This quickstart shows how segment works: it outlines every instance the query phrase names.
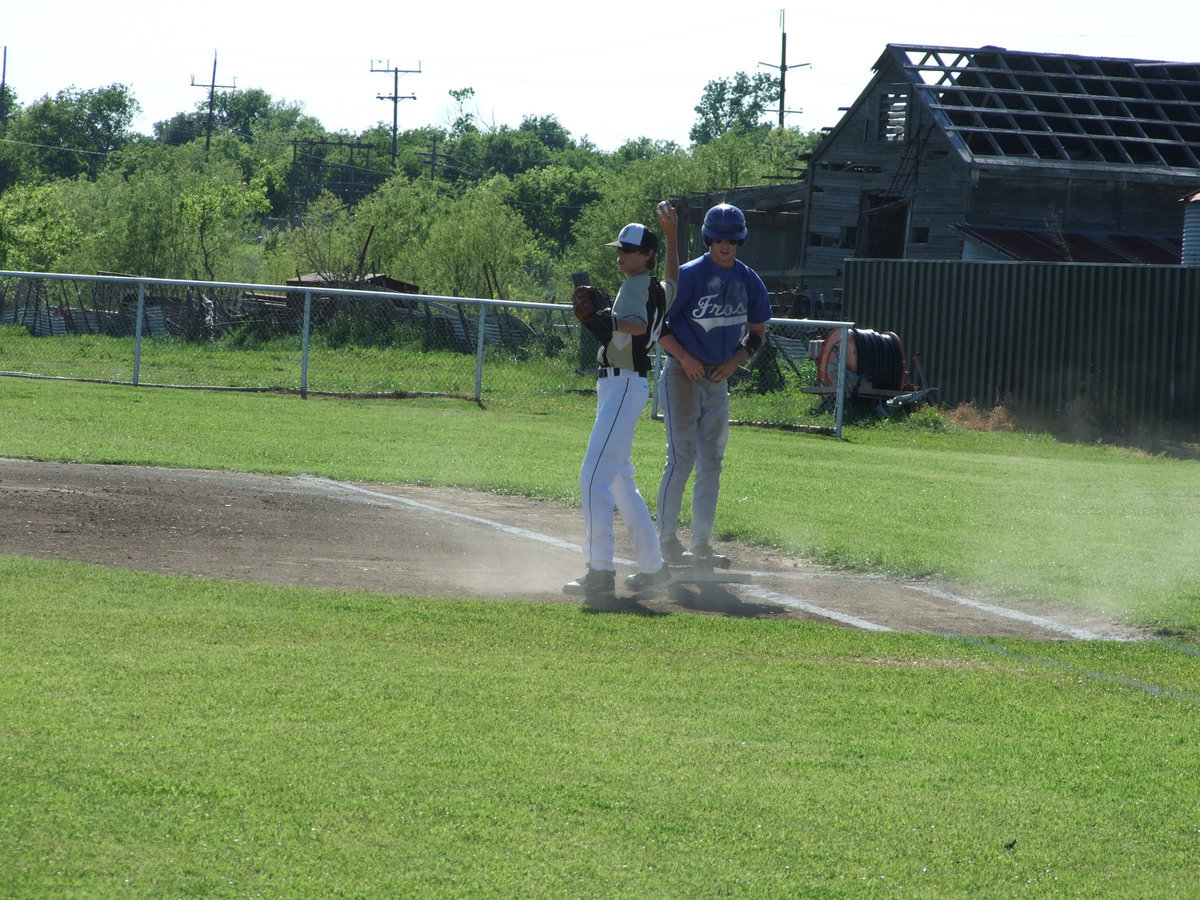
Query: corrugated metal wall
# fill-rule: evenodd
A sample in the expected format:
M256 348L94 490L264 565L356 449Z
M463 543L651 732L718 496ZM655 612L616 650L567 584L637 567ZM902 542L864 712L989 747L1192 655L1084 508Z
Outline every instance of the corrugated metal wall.
M970 401L989 408L1003 403L1030 412L1060 416L1070 405L1082 403L1097 418L1124 425L1200 421L1200 267L998 262L875 260L847 260L845 272L844 316L860 327L898 334L909 356L919 351L928 383L939 388L939 402L951 405Z

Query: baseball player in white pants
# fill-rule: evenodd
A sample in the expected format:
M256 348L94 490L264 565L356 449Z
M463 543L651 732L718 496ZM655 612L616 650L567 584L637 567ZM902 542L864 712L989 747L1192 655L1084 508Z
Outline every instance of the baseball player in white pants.
M598 310L595 288L578 287L572 300L577 318L598 340L597 414L581 469L580 482L585 531L582 549L587 562L587 574L563 586L567 594L584 596L587 606L598 609L621 609L635 602L618 600L615 589L614 540L614 507L619 510L633 544L639 571L625 580L635 596L665 589L673 580L661 554L656 526L635 481L631 457L636 424L649 400L650 351L656 341L675 289L674 272L666 273L671 280L660 285L652 276L658 248L657 234L639 223L631 223L622 229L617 240L607 245L617 248L617 265L625 279L610 310ZM662 217L675 212L668 206L658 214Z

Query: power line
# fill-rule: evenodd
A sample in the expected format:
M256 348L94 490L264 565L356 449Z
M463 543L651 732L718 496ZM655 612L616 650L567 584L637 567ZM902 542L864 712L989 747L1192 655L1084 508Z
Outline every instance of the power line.
M81 149L57 145L48 145L8 138L0 138L0 143L22 146L40 150L63 153L94 156L106 158L110 155L110 151L100 151Z

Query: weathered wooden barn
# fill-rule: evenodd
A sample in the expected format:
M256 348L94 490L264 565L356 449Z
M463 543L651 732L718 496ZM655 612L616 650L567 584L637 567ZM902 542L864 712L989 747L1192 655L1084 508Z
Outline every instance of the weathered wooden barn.
M773 291L792 290L800 299L789 308L777 302L777 314L853 320L858 328L899 334L909 358L917 352L941 402L1005 406L1052 421L1080 412L1105 431L1196 427L1200 420L1200 64L1010 51L999 47L967 48L892 44L879 56L872 79L813 153L802 182L679 199L693 240L706 205L724 200L745 210L752 233L740 257L759 270Z
M1200 188L1200 64L1104 58L1011 51L998 47L966 48L889 44L875 65L873 78L811 157L804 184L805 234L797 252L806 289L820 293L841 292L846 258L941 260L1016 260L1179 264L1184 215L1181 199Z

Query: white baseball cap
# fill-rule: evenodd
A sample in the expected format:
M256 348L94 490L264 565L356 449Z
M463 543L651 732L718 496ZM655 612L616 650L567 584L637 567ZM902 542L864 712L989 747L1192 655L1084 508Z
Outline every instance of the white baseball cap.
M658 239L656 234L644 225L637 223L630 223L622 229L616 241L606 243L606 247L622 247L627 250L647 252L657 250L658 246Z

